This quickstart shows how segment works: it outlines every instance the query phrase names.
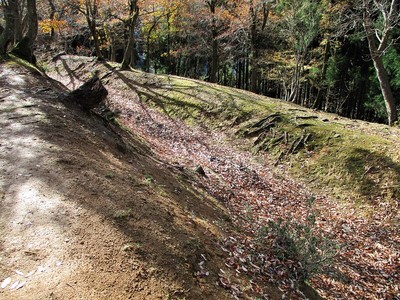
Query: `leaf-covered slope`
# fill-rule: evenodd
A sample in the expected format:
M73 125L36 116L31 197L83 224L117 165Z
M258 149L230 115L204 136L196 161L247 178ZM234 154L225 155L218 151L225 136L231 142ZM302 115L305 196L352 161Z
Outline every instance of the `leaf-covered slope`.
M387 201L370 201L358 191L352 191L349 183L341 178L352 165L355 157L351 151L343 153L349 156L337 157L338 151L357 144L377 150L374 139L381 141L385 127L343 119L334 116L310 111L282 102L241 91L172 76L157 76L135 71L120 71L116 65L98 63L94 59L70 56L58 58L52 76L60 79L71 88L76 88L97 68L110 93L108 104L113 112L105 113L106 117L113 119L129 131L139 135L160 159L183 168L193 168L197 165L203 166L207 176L196 179L204 185L207 192L224 203L233 221L233 227L238 229L238 238L225 240L223 244L228 257L219 278L223 286L230 289L236 296L237 288L229 279L240 270L252 277L251 291L263 294L265 283L271 281L277 284L289 298L294 299L300 295L291 289L300 265L285 261L271 253L271 243L259 236L269 220L295 220L301 223L306 217L309 191L287 176L285 170L289 169L298 174L303 182L314 185L328 197L317 195L314 205L317 216L315 231L339 243L342 247L331 267L310 280L313 286L326 299L383 297L396 294L399 279L394 262L398 257L398 214L395 197L386 196ZM373 174L373 169L361 167L360 181L367 175L381 176L382 172ZM393 141L398 131L388 129L387 139ZM331 181L321 170L328 172L338 183ZM339 197L348 201L336 201L333 192ZM390 148L389 155L396 156L395 149ZM314 172L312 176L303 171L307 168ZM371 248L378 250L371 256ZM260 275L259 268L264 269Z
M265 153L278 164L287 165L292 173L310 185L324 190L341 199L354 199L364 203L372 201L392 201L400 199L400 129L377 124L343 118L336 115L310 110L293 104L261 96L245 91L174 76L148 74L140 71L118 71L117 66L110 63L99 64L91 59L84 63L81 58L76 58L75 64L72 57L68 57L71 81L83 80L91 68L100 69L105 84L120 90L123 89L136 91L143 102L155 107L171 117L185 120L189 124L199 124L208 128L225 131L242 147L250 149L261 155ZM62 71L63 57L56 63Z

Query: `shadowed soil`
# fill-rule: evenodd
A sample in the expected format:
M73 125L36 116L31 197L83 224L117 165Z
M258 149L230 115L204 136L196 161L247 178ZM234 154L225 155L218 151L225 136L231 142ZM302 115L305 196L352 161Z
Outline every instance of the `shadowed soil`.
M0 299L230 299L226 290L217 285L219 268L223 265L223 253L219 246L229 222L225 209L214 199L201 191L194 179L195 174L155 159L149 149L134 136L114 127L96 116L83 113L77 108L60 101L65 96L66 88L55 82L10 61L0 65L0 279L4 288L0 288Z

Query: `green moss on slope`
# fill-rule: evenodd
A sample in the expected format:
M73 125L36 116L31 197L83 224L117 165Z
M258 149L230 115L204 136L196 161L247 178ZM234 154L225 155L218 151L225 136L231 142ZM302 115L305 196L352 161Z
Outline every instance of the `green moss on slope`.
M201 124L216 130L223 130L236 139L245 139L256 153L267 151L271 158L290 167L293 174L320 189L326 189L341 199L353 198L362 201L390 201L400 198L400 149L398 141L400 130L381 125L341 118L334 115L314 111L244 91L173 76L160 76L145 74L159 84L143 84L147 89L141 94L142 99L170 116L185 120L189 125ZM268 120L271 124L253 135L243 134L253 125L269 116L280 116Z
M400 129L372 123L341 118L336 115L313 111L293 104L257 95L249 92L176 76L155 75L137 71L119 71L116 66L108 63L100 64L94 61L89 61L90 67L98 69L106 76L105 83L121 90L136 92L141 100L171 117L181 119L190 125L201 125L214 130L222 130L237 144L258 154L266 153L269 158L277 163L286 165L293 174L318 190L328 191L339 199L355 199L363 203L386 201L393 201L400 198Z

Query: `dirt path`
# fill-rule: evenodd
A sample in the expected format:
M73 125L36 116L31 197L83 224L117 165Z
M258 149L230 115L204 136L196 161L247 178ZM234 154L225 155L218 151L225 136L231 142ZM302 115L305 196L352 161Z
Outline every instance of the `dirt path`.
M190 175L156 160L146 153L147 149L132 137L111 129L94 117L89 116L72 107L67 107L59 100L63 95L63 87L11 62L0 66L0 299L212 299L229 299L229 293L222 287L217 285L219 268L223 265L223 253L218 244L227 218L224 208L211 198L207 198L191 184Z
M56 146L38 135L37 125L46 121L46 116L35 97L46 95L50 92L45 89L41 93L39 87L33 91L28 86L29 75L17 72L11 68L1 68L1 146L1 208L1 221L2 245L1 266L2 280L7 273L11 281L9 286L15 286L15 289L1 289L2 297L9 298L20 298L18 289L25 290L29 289L45 278L51 290L59 285L61 279L76 268L75 261L65 261L66 247L70 236L68 228L78 208L71 203L64 202L64 196L52 187L51 177L58 175L50 168L54 163L51 152L57 151ZM52 172L47 181L42 179L43 172Z

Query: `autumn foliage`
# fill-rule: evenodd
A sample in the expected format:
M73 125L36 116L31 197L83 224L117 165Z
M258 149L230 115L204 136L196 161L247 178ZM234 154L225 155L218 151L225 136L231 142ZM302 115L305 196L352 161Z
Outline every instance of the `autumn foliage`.
M88 49L74 47L65 50L70 53L80 50L85 54L92 53L99 57L121 62L129 57L129 66L141 68L149 72L181 75L245 89L317 109L333 112L350 117L383 122L390 115L390 124L396 120L396 99L400 94L400 69L388 62L398 57L399 50L397 44L399 19L396 14L398 7L396 0L384 1L356 0L351 6L349 1L271 0L142 0L117 1L103 0L50 0L39 4L41 32L53 35L63 29L69 32L65 38L73 39L77 35L84 35ZM383 33L377 36L383 43L380 49L382 60L371 60L370 48L375 46L367 41L368 32ZM370 27L361 26L366 20L370 20ZM365 18L367 12L371 17Z
M55 20L47 19L45 20L39 21L39 27L42 32L46 34L50 34L53 31L58 31L58 32L67 27L67 22L63 20Z

